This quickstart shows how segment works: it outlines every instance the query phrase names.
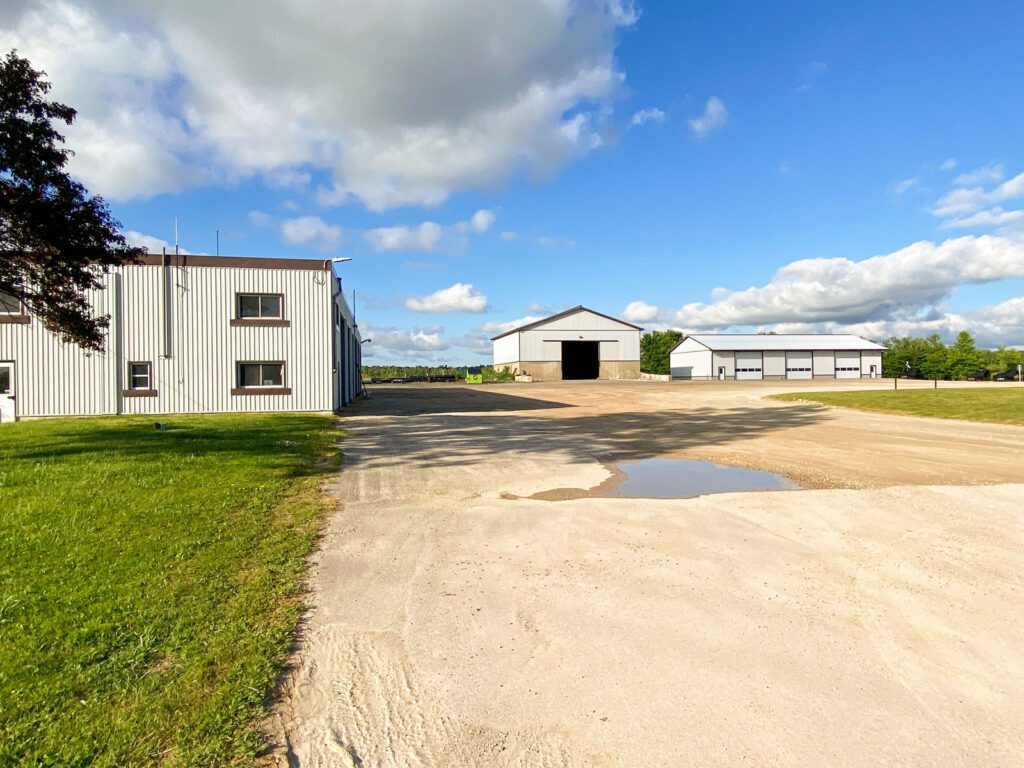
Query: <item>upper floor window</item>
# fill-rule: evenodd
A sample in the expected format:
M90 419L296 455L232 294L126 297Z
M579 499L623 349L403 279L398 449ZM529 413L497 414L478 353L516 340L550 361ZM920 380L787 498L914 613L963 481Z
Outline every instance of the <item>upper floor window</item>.
M23 313L21 300L18 297L8 293L0 291L0 314L4 314L19 315Z
M268 319L279 320L283 319L283 296L279 294L239 294L237 298L237 318L242 319Z

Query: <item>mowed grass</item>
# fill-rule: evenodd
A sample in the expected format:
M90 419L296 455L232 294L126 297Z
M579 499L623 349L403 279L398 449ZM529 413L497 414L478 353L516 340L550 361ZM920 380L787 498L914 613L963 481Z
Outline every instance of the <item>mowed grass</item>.
M330 416L277 414L165 418L171 429L156 432L151 418L115 418L22 422L0 427L0 766L213 766L248 764L263 744L255 729L291 645L301 608L301 578L326 505L314 467L337 437Z
M943 418L1024 425L1024 389L1011 384L1002 389L970 389L964 388L879 391L792 393L774 396L779 399L812 401L824 404L879 412L894 413Z

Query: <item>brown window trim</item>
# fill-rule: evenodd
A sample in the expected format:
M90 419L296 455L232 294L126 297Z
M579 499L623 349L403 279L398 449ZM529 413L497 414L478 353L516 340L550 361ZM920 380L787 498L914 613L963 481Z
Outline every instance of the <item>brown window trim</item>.
M236 387L231 390L231 395L235 396L256 395L291 395L293 390L289 387Z
M158 397L158 391L154 389L126 389L122 391L122 397Z
M283 319L242 318L233 318L230 322L230 327L291 327L291 320Z
M30 323L29 315L23 314L2 313L0 316L0 324L19 324L26 325Z

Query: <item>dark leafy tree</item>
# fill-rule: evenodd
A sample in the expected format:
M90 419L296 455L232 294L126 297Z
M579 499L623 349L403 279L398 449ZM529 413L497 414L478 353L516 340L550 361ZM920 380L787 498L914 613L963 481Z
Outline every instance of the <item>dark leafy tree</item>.
M947 367L946 371L949 378L956 380L964 380L979 373L984 368L984 357L980 351L976 349L975 342L970 333L966 331L961 331L953 345L948 349L947 358Z
M652 331L645 334L641 337L640 349L641 355L641 371L656 374L670 374L670 351L682 341L683 336L681 332L673 330L665 331Z
M64 147L64 137L53 124L72 124L77 114L74 108L46 99L51 87L44 73L33 69L29 61L10 51L0 63L0 292L17 298L48 330L91 351L102 351L109 317L94 315L86 291L102 288L102 276L113 266L134 262L143 250L129 248L102 197L90 196L82 185L69 177L65 167L72 152Z

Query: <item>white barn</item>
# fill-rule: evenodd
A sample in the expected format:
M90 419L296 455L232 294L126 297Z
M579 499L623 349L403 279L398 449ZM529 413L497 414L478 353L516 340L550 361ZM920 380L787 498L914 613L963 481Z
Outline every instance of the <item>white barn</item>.
M47 331L11 296L0 302L0 422L22 417L121 414L151 414L268 411L338 411L361 391L359 330L329 261L319 260L161 255L146 255L139 264L114 268L104 278L105 289L89 292L94 312L111 317L104 353L90 354Z
M640 336L643 328L594 311L580 305L555 315L508 331L493 338L493 361L495 369L530 375L535 381L594 379L638 379L640 375Z
M822 378L835 379L875 378L881 376L883 346L854 335L841 334L692 334L686 336L669 354L672 379L713 380L769 380Z

